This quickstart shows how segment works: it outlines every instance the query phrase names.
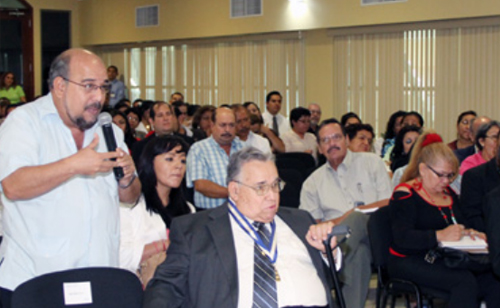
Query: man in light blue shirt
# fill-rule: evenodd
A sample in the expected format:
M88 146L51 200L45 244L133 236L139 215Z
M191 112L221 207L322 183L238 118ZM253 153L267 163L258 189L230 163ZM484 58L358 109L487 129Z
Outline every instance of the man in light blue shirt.
M114 107L121 99L126 98L126 88L123 82L117 79L118 73L118 69L116 66L112 65L107 68L107 71L108 81L110 85L109 98L109 103L110 107Z
M194 143L188 154L187 161L187 187L194 187L195 193L194 198L195 206L200 209L205 209L214 208L224 203L228 197L228 193L226 183L227 168L229 161L229 157L242 148L245 144L235 137L236 131L235 116L232 110L228 108L222 107L215 110L212 116L212 122L211 126L212 134L210 137L198 142Z
M57 57L52 64L49 75L50 94L15 110L0 128L0 174L3 211L4 236L0 251L0 283L3 304L8 304L8 295L20 284L37 276L52 272L75 268L95 266L118 266L119 228L118 201L133 203L139 197L141 186L135 175L135 166L123 141L123 135L120 129L112 125L118 147L115 151L108 152L101 129L96 122L108 89L106 69L101 60L91 52L80 49L70 49ZM123 167L124 177L117 182L113 173L113 167Z

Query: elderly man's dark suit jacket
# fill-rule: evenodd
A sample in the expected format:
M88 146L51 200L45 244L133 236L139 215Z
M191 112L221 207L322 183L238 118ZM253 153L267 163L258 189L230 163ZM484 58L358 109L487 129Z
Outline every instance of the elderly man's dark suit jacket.
M186 215L173 220L170 235L171 243L168 250L166 261L157 268L155 275L148 285L145 295L144 308L156 307L236 308L238 301L238 278L235 247L230 222L227 203L218 208L191 215ZM318 251L306 243L305 236L309 227L314 221L308 213L300 210L288 208L280 208L278 215L296 234L305 243L317 272L325 287L331 308L333 306L330 288L325 277L324 264Z

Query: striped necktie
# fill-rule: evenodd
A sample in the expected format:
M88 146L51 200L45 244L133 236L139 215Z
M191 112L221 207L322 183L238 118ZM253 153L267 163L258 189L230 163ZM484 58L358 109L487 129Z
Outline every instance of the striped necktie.
M256 242L254 245L254 280L253 303L253 308L278 308L277 298L276 275L274 266L271 261L261 250ZM262 241L266 247L269 247L271 233L265 226L265 224L258 222L254 222L254 224Z

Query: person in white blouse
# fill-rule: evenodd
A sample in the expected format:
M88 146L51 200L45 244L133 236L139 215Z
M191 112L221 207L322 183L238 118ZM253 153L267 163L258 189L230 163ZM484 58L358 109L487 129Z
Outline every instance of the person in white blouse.
M120 209L121 235L120 242L120 267L138 274L145 284L152 275L155 268L165 257L165 252L169 245L168 230L173 217L191 213L195 211L194 207L185 200L180 186L186 170L186 156L189 146L181 138L174 136L161 136L154 139L147 144L139 160L139 177L142 184L142 195L137 204L131 208L123 206Z
M312 155L316 162L317 159L317 143L316 138L314 134L308 132L310 125L310 118L311 114L309 110L303 107L298 107L291 110L290 115L290 122L292 126L292 129L285 133L281 135L281 137L285 145L285 152L304 152Z

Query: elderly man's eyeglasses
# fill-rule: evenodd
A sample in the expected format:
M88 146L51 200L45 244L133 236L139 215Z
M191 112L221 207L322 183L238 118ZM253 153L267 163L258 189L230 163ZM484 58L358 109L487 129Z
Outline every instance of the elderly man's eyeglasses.
M256 192L258 196L263 196L265 195L269 192L270 188L273 192L278 193L284 189L286 183L282 180L278 179L270 184L264 183L266 184L258 184L254 186L248 185L243 183L239 181L233 181L239 184L252 189Z
M446 178L450 181L452 181L454 179L455 175L454 173L440 173L433 169L433 168L426 164L426 165L434 174L440 178Z
M324 144L326 144L330 142L330 141L334 141L337 142L341 140L344 136L340 134L334 134L332 135L320 138L320 142Z
M106 84L99 86L95 84L91 83L87 83L83 84L67 79L69 78L61 77L64 80L73 84L80 86L84 88L85 92L90 93L98 90L99 89L104 93L108 93L110 90L112 85Z

